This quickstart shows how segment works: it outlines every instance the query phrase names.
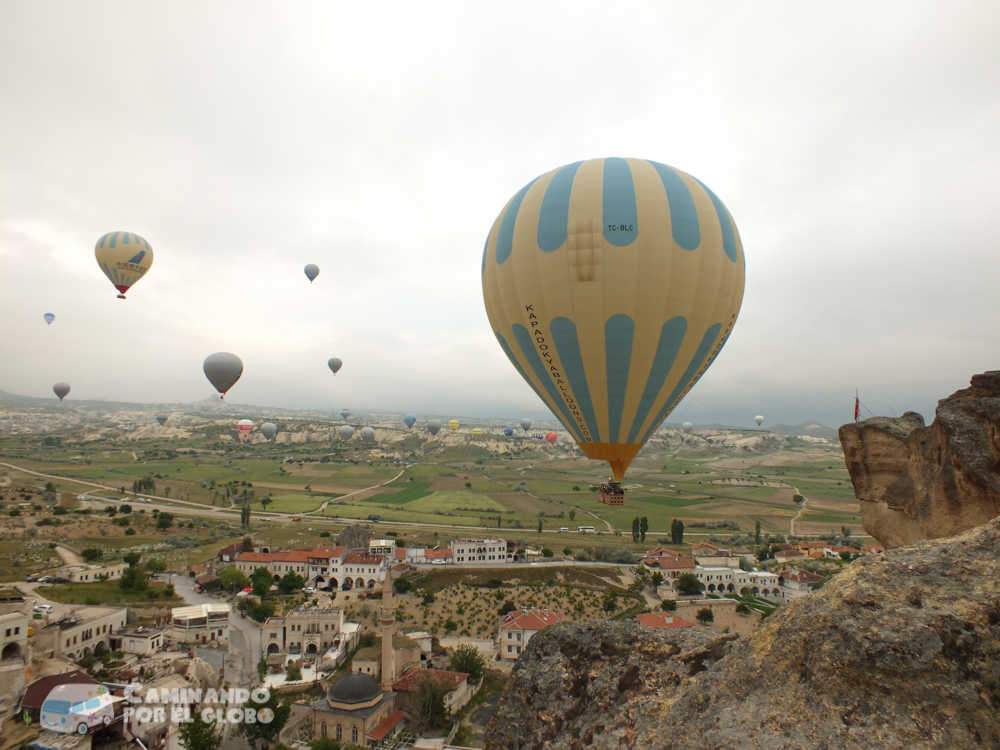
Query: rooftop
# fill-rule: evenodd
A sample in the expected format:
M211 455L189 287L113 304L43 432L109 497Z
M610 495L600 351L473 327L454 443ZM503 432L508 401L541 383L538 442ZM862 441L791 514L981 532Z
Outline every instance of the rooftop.
M554 613L537 609L527 609L509 613L500 619L500 628L511 630L540 630L560 622L565 616L561 613Z
M392 687L394 691L407 692L416 691L420 683L428 677L438 680L449 690L456 688L464 681L468 679L469 674L437 669L412 668L393 683Z

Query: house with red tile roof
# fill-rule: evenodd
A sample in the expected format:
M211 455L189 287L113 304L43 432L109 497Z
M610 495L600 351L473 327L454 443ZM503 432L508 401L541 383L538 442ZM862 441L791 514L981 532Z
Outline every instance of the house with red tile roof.
M817 583L826 580L823 576L819 576L808 571L797 569L793 569L779 574L779 578L780 584L785 593L786 597L792 599L807 595Z
M507 662L515 661L526 646L531 637L546 628L563 620L564 614L538 609L524 609L508 613L500 618L496 643L501 659Z
M445 563L452 563L452 552L450 548L445 549L426 549L424 555L426 562L434 564L435 561L441 561Z
M806 557L805 553L795 548L787 550L780 550L774 553L774 558L779 561L785 561L796 558L802 558Z
M657 557L665 555L675 557L679 557L680 553L665 547L660 546L646 553L646 557Z
M638 615L635 618L639 623L647 627L658 629L665 629L687 627L691 627L695 624L674 615L664 612L657 612L655 613L646 613Z
M862 545L861 550L862 554L876 554L881 553L885 551L882 545L878 544L874 544L872 545Z
M445 670L411 667L406 673L392 683L392 689L396 694L396 707L408 711L411 705L411 699L417 692L421 683L427 679L435 680L445 688L445 705L450 712L456 712L466 705L473 695L468 679L468 674Z
M383 742L399 733L405 727L406 723L405 715L402 710L394 709L371 730L367 733L368 745L374 747L381 747Z

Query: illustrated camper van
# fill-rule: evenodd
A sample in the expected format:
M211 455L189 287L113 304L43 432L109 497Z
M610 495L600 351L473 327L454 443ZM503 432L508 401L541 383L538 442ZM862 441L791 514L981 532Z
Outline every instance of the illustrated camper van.
M110 724L114 718L114 700L107 688L93 684L65 684L56 687L49 693L42 705L40 716L40 722L43 728L56 732L86 734L93 728Z

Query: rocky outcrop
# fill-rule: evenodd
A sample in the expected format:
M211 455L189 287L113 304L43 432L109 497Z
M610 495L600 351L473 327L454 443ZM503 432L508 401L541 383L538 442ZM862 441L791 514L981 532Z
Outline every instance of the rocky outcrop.
M888 549L921 540L946 537L977 526L1000 515L1000 370L973 376L970 387L939 401L934 422L926 427L922 416L911 411L896 419L878 417L840 427L839 435L856 495L860 502L863 528Z
M1000 747L1000 523L1000 519L946 540L930 541L855 561L821 590L782 607L751 637L723 636L699 627L665 631L649 631L634 623L574 624L556 626L534 637L517 663L488 731L485 747L490 750L569 750L627 748L697 749L726 748L897 750L916 748Z
M355 524L350 526L345 527L336 538L335 544L350 549L367 548L372 535L372 527L360 524Z

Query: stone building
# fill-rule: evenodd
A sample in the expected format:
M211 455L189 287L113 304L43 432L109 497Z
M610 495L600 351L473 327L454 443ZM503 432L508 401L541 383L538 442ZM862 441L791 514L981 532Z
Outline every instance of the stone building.
M366 746L380 742L401 730L405 725L405 718L402 712L394 708L395 693L382 690L374 678L367 674L353 672L340 678L328 689L325 701L313 707L313 732L316 737L331 737L344 743Z
M531 637L547 627L561 621L565 615L537 609L526 609L508 613L500 619L496 643L500 657L504 662L511 662L517 659Z
M24 689L27 672L31 662L28 644L28 632L31 620L28 614L18 611L0 615L0 699L12 700Z
M148 656L156 653L163 648L164 642L162 629L146 627L137 627L135 628L123 628L111 636L110 643L112 650L120 650L128 654L134 654L142 656Z
M300 609L289 613L283 618L271 617L264 624L262 630L264 652L270 662L278 663L277 657L304 655L320 655L332 648L338 648L345 637L343 609L335 608L329 609Z
M127 610L124 608L106 607L83 607L57 622L52 623L36 632L35 650L46 658L64 656L74 660L90 655L99 655L110 650L110 637L126 626Z
M172 609L170 626L166 635L180 643L205 645L211 643L228 644L229 622L231 608L228 604L210 603Z
M508 554L508 545L506 540L498 537L489 537L485 539L475 539L453 540L450 544L452 561L456 564L466 564L480 562L507 563L513 561L513 553Z

